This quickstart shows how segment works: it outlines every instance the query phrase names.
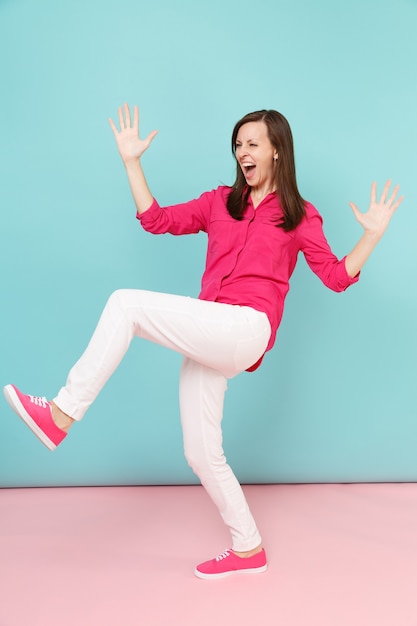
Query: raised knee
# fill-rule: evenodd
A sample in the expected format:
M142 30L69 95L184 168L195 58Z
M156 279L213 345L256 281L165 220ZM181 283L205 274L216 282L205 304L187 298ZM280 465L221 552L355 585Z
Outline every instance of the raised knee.
M126 297L129 290L123 289L118 289L111 293L108 299L106 304L106 308L110 311L125 311L127 298Z
M120 303L123 299L123 297L127 290L123 289L118 289L114 291L113 291L109 297L108 299L108 303Z

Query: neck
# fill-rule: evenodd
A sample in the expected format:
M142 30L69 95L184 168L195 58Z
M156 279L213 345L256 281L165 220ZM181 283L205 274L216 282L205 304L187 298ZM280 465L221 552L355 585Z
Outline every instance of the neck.
M259 205L266 196L276 191L273 187L266 187L262 189L255 188L252 188L250 194L251 199L253 204L255 208Z

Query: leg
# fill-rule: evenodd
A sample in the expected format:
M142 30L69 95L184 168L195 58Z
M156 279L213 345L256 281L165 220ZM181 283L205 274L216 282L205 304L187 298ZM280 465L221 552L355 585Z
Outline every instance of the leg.
M223 451L221 426L224 396L227 386L226 379L221 373L185 357L182 367L180 383L180 404L185 454L188 462L201 481L209 495L217 506L224 521L231 531L233 551L248 552L260 547L261 538L240 485L227 462Z
M54 403L66 414L77 420L81 418L122 359L135 335L182 353L185 357L181 373L180 400L185 449L187 459L218 508L232 535L234 552L226 551L221 557L227 564L227 571L206 571L196 570L197 575L204 577L222 576L237 570L245 572L266 571L265 553L260 548L261 539L241 488L223 454L221 426L226 379L235 375L257 361L266 348L270 334L270 325L265 315L250 308L135 290L121 290L111 295L87 349L69 373L66 386L59 391ZM66 433L54 432L50 412L50 404L44 398L18 397L14 390L8 390L12 406L40 438L48 431L50 439L42 439L52 450ZM33 401L42 405L35 414L31 405ZM248 558L240 558L236 553L245 553Z
M256 361L266 348L270 333L269 323L265 315L247 307L241 307L173 295L137 290L120 290L113 293L106 304L96 329L86 350L70 372L65 386L59 392L54 402L64 413L76 420L80 420L124 356L134 335L162 345L221 372L228 377L232 377Z
M106 304L96 329L84 353L69 373L66 384L60 391L52 403L43 398L24 395L12 385L5 386L5 394L12 408L50 449L54 449L62 440L72 420L80 420L124 356L134 335L149 340L176 351L193 360L219 372L226 377L231 377L255 363L265 350L270 336L270 326L266 315L251 308L204 301L186 297L138 290L120 290L113 293Z

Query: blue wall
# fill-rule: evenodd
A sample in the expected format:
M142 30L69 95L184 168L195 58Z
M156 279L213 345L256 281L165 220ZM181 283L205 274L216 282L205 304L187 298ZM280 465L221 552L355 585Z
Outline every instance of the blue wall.
M416 163L417 127L416 39L417 3L413 0L354 0L346 4L327 0L213 0L209 3L126 0L56 2L52 0L1 0L0 9L1 114L0 119L2 306L0 384L14 383L30 394L53 396L85 346L108 295L118 287L133 287L196 295L204 262L205 237L152 237L139 229L123 168L107 120L124 101L140 104L143 134L157 127L160 132L143 161L152 191L162 204L184 201L233 178L234 166L228 145L233 124L246 112L264 107L278 109L289 119L294 134L300 190L324 215L326 235L339 257L348 252L361 234L347 202L367 208L371 181L376 179L380 188L389 176L400 183L406 198L357 285L341 295L328 292L299 259L276 347L256 374L243 374L230 382L224 424L226 454L240 479L247 482L386 481L417 480L416 341L417 268ZM179 356L137 341L86 417L57 452L50 454L24 427L2 399L0 410L0 477L2 486L175 483L196 482L183 457L177 395Z

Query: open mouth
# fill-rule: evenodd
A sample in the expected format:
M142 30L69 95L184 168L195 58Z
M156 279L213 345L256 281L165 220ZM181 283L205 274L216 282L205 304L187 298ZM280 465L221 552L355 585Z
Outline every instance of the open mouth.
M256 166L253 164L242 164L241 166L244 174L247 180L251 179L253 177L255 170Z

